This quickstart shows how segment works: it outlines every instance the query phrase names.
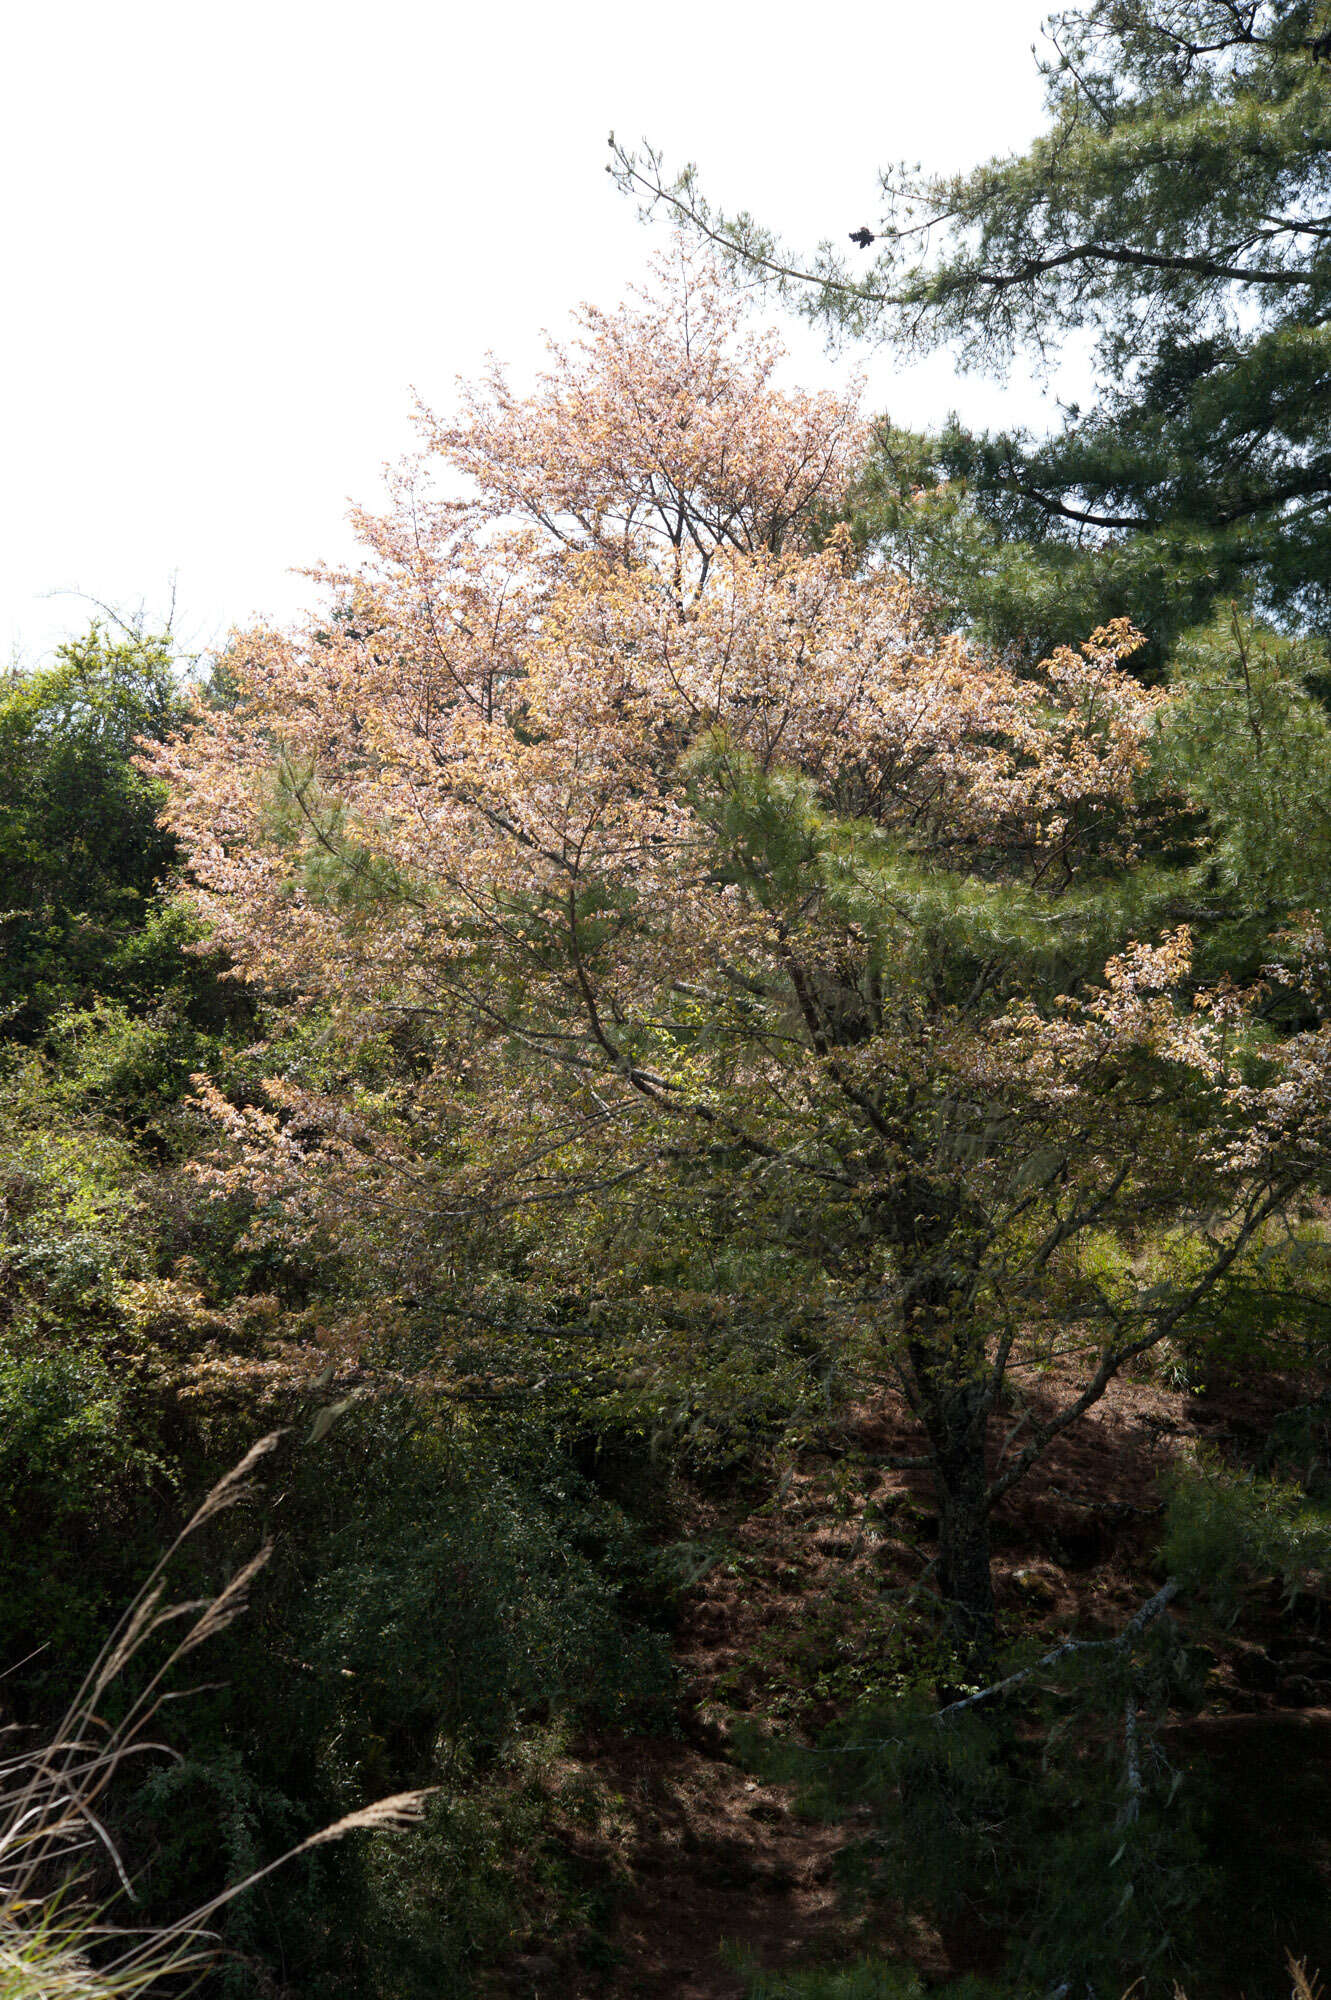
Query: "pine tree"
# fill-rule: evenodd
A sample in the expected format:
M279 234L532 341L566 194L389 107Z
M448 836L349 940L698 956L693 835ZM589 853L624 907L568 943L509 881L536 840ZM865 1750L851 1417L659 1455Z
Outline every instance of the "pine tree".
M930 439L885 429L867 516L953 609L996 638L1025 638L1036 651L1125 613L1156 642L1207 617L1218 596L1240 594L1283 623L1331 631L1331 19L1322 0L1096 0L1088 9L1053 16L1045 61L1047 128L1027 151L949 178L888 169L871 261L829 245L803 263L749 216L717 213L701 195L693 168L669 184L654 153L614 152L623 185L669 204L812 319L841 334L886 338L909 348L949 343L964 363L1001 371L1015 350L1045 358L1069 335L1088 329L1096 339L1098 388L1089 408L1068 408L1050 434L969 432L954 420Z

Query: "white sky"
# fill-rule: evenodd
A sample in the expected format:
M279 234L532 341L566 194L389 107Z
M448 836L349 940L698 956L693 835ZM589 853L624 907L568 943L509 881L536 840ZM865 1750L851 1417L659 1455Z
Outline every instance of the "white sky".
M160 614L177 577L179 637L205 647L254 613L282 616L310 594L292 567L348 553L347 499L376 503L383 464L411 447L410 385L440 408L491 349L526 373L579 299L612 305L649 254L651 236L603 171L608 130L659 144L672 167L695 157L714 200L750 209L799 243L874 222L875 168L902 157L947 169L1023 145L1040 125L1040 84L1030 52L1049 0L857 0L832 8L765 0L677 0L670 7L577 0L462 6L455 0L226 0L38 0L11 8L0 42L0 154L5 363L0 371L0 657L36 661L91 613L65 590ZM907 372L885 354L867 357L872 403L904 422L1033 414L1034 394L954 376L946 356ZM865 366L864 354L829 364L812 335L793 329L798 375L810 382Z

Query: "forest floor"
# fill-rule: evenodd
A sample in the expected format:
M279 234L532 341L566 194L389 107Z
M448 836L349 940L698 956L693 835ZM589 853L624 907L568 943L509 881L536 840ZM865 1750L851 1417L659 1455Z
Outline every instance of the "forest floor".
M571 1868L585 1881L614 1885L598 1927L576 1958L546 1947L509 1962L498 1990L522 2000L742 2000L745 1965L765 1970L837 1962L872 1948L912 1962L927 1981L1000 1969L1002 1939L962 1923L946 1933L881 1909L872 1920L850 1913L838 1889L836 1860L854 1828L805 1816L788 1788L756 1778L740 1754L746 1723L806 1734L882 1683L903 1588L917 1578L937 1527L928 1474L875 1472L875 1461L913 1449L908 1413L889 1402L864 1410L789 1477L777 1499L751 1510L698 1503L692 1538L717 1557L685 1598L674 1647L680 1694L676 1735L588 1737L569 1752L600 1792L601 1810L559 1833ZM1274 1597L1237 1631L1211 1637L1213 1659L1202 1712L1176 1726L1177 1746L1216 1777L1227 1806L1210 1861L1224 1879L1214 1905L1227 1915L1209 1944L1208 2000L1261 2000L1289 1990L1280 1977L1288 1944L1331 1968L1331 1633L1285 1612ZM1207 1441L1251 1459L1277 1413L1300 1399L1298 1384L1275 1378L1197 1395L1125 1380L1049 1454L1037 1477L1007 1497L993 1523L999 1608L1007 1631L1049 1639L1115 1632L1159 1584L1161 1479L1182 1448Z

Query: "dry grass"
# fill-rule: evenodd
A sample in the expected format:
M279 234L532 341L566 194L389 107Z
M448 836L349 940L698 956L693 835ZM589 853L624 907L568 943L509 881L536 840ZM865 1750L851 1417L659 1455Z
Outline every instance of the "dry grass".
M1291 1980L1290 2000L1323 2000L1324 1989L1317 1975L1308 1973L1305 1961L1296 1959L1290 1954L1287 1961L1289 1975ZM1175 1986L1175 2000L1188 2000L1181 1987ZM1123 2000L1132 2000L1130 1993Z

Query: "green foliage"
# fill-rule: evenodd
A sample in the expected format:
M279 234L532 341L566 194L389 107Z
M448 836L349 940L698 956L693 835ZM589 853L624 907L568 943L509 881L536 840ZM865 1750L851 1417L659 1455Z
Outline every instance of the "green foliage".
M1331 1348L1331 1237L1320 1214L1304 1213L1267 1228L1233 1260L1220 1279L1181 1317L1149 1363L1155 1373L1178 1388L1199 1389L1239 1381L1259 1370L1294 1367L1324 1371ZM1175 1227L1150 1228L1144 1223L1136 1232L1090 1231L1075 1250L1077 1278L1115 1306L1144 1295L1149 1299L1178 1299L1190 1292L1206 1269L1209 1252L1205 1236Z
M55 1016L48 1029L49 1087L56 1102L113 1116L131 1125L152 1126L179 1102L193 1076L216 1051L214 1041L185 1017L174 996L169 996L148 1014L132 1012L123 1002L100 997L85 1008L68 1008Z
M664 1659L649 1633L624 1629L617 1601L645 1560L626 1517L562 1460L556 1439L543 1443L534 1424L519 1441L450 1420L427 1404L395 1408L389 1403L344 1418L328 1447L343 1461L339 1490L346 1514L319 1551L318 1570L299 1595L301 1656L327 1662L340 1676L374 1680L380 1726L444 1736L479 1753L504 1749L524 1716L594 1715L601 1704L618 1713L640 1699L648 1711L664 1686ZM329 1469L316 1470L320 1513L328 1507Z
M204 1067L211 1039L251 1013L241 988L220 982L216 957L201 950L200 926L168 897L176 842L158 823L163 788L136 768L139 743L169 736L187 714L171 644L167 637L126 634L116 639L95 624L84 636L59 648L53 667L0 675L0 1038L35 1044L51 1033L76 1076L90 1041L121 1044L91 1057L87 1084L98 1106L145 1125L181 1096L191 1071Z
M1305 914L1321 922L1331 916L1331 724L1323 698L1326 660L1319 649L1252 624L1232 605L1209 626L1184 635L1172 657L1170 704L1155 746L1152 772L1157 783L1190 798L1205 814L1205 846L1197 881L1199 973L1257 974L1263 959L1280 955L1274 932Z
M1215 1456L1202 1455L1177 1469L1170 1490L1164 1558L1171 1569L1218 1617L1232 1623L1248 1591L1259 1585L1277 1583L1287 1608L1308 1592L1324 1599L1331 1576L1331 1512L1324 1503L1310 1501L1300 1486L1231 1468Z
M372 913L384 900L409 903L430 898L426 883L414 881L357 838L357 826L343 803L325 791L312 758L296 758L284 748L277 758L266 798L265 828L271 839L301 854L302 888L313 902L334 906L350 928L360 913Z
M578 1889L551 1837L548 1765L564 1730L593 1723L654 1727L663 1720L668 1677L659 1594L652 1612L653 1561L628 1520L529 1426L475 1422L420 1394L373 1397L352 1408L316 1443L291 1443L282 1467L279 1543L247 1618L217 1649L225 1684L192 1705L185 1762L155 1774L138 1792L133 1821L155 1852L144 1886L151 1912L164 1914L214 1894L220 1869L236 1874L370 1797L428 1783L441 1789L419 1828L377 1849L320 1851L229 1912L226 1941L240 1956L223 1991L262 1992L262 1966L281 1958L297 1987L379 2000L470 1994L480 1969L546 1926L576 1925Z
M977 440L954 421L936 434L906 432L884 421L877 426L874 452L864 468L853 517L856 539L884 554L933 596L941 622L961 626L979 638L1036 659L1062 643L1073 643L1112 616L1128 615L1149 640L1134 662L1137 671L1158 678L1174 636L1211 618L1218 597L1248 589L1241 565L1219 561L1210 538L1180 522L1152 532L1103 534L1092 543L1089 529L1074 537L1033 507L1018 513L990 460L1030 440Z
M1167 924L1176 913L1181 884L1177 866L1155 864L1111 871L1090 861L1053 901L1006 868L1002 844L952 870L923 841L918 852L908 836L819 806L814 783L788 771L762 769L718 740L704 745L691 759L697 788L694 803L721 836L734 876L773 909L791 908L816 886L827 910L850 925L864 952L863 976L918 997L917 1003L958 1001L974 986L981 969L997 963L999 992L1062 989L1097 976L1110 952Z
M1259 1468L1275 1477L1296 1478L1308 1498L1321 1502L1331 1496L1331 1394L1324 1387L1318 1395L1278 1415L1269 1426L1259 1460Z
M133 768L138 737L163 737L182 716L169 641L158 637L111 638L95 625L83 638L60 647L54 667L0 678L0 863L5 951L0 983L0 1015L7 1033L32 1038L57 1009L107 991L141 1001L159 981L167 959L162 951L119 956L128 938L143 929L156 889L174 857L174 842L156 824L161 789Z
M892 1700L853 1707L810 1750L793 1743L770 1745L760 1757L767 1772L799 1783L808 1810L870 1818L872 1832L853 1834L843 1857L847 1884L858 1897L885 1900L939 1924L966 1920L1007 1941L1010 1973L1020 1991L1044 1992L1065 1984L1070 1995L1122 1990L1132 1979L1144 1980L1143 1993L1166 1995L1192 1953L1194 1925L1208 1886L1195 1797L1161 1752L1156 1725L1171 1703L1196 1702L1196 1661L1167 1626L1155 1628L1134 1654L1074 1655L1008 1706L962 1711L941 1719L922 1672L914 1689ZM1125 1733L1125 1706L1133 1717L1131 1745Z
M241 1870L203 1904L155 1921L138 1909L124 1922L122 1905L139 1903L109 1825L108 1799L127 1766L170 1754L155 1733L178 1669L197 1649L232 1628L270 1551L249 1551L243 1565L213 1594L184 1600L171 1594L173 1568L184 1549L235 1508L256 1496L253 1472L279 1440L271 1433L256 1443L213 1485L152 1567L85 1666L68 1703L45 1728L12 1730L0 1766L0 1989L6 1996L67 1995L70 2000L124 2000L148 1990L192 1991L217 1960L217 1912L236 1907L245 1892L297 1857L361 1831L400 1829L418 1821L425 1796L420 1790L372 1801L260 1865L246 1842L242 1812L231 1811L223 1835L229 1858ZM231 1786L229 1803L235 1807L240 1788Z
M17 1653L38 1645L48 1649L39 1672L58 1675L90 1651L93 1634L126 1589L142 1551L136 1536L152 1526L148 1497L165 1476L160 1447L139 1403L134 1373L125 1366L131 1346L130 1290L150 1266L134 1158L123 1140L62 1114L50 1101L41 1062L29 1055L0 1077L0 1627Z
M59 1675L84 1654L123 1581L124 1549L116 1551L102 1535L117 1517L122 1531L133 1522L132 1499L148 1489L159 1466L113 1375L93 1358L54 1354L20 1357L0 1349L0 1621L15 1658L37 1647L51 1649L43 1666Z
M443 2000L468 2000L484 1979L485 1970L533 1936L541 1938L549 1925L575 1924L570 1886L548 1844L546 1803L537 1787L523 1782L523 1766L515 1763L490 1782L474 1783L472 1790L442 1789L430 1804L421 1826L387 1844L378 1844L359 1858L356 1928L347 1930L346 1943L360 1965L360 1984L343 1990L373 1994L376 2000L418 2000L427 1995Z

